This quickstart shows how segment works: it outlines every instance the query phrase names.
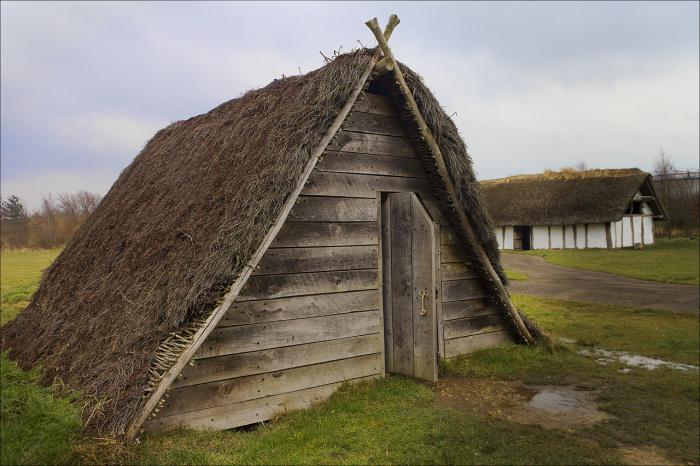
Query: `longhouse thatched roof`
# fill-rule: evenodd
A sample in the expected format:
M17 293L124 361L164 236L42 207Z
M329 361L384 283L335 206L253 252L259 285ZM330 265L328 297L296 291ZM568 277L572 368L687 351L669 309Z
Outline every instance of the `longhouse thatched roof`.
M42 364L47 382L56 377L84 394L89 403L90 429L107 434L120 434L141 406L155 349L167 336L208 315L258 247L294 189L307 162L370 63L372 50L362 50L344 55L308 74L276 80L267 86L227 102L202 115L175 123L158 132L121 174L102 202L47 271L29 305L17 318L2 328L2 345L25 368ZM496 241L485 214L466 147L454 125L417 74L404 67L407 81L442 151L459 191L461 206L467 212L494 267L501 272Z
M600 169L583 171L563 170L558 172L550 171L540 174L514 176L505 178L480 181L481 190L487 205L488 211L495 225L499 226L512 225L555 225L610 222L619 220L623 216L634 196L639 191L646 196L655 196L650 175L636 168L629 169ZM656 199L648 201L655 214L662 216L664 211Z

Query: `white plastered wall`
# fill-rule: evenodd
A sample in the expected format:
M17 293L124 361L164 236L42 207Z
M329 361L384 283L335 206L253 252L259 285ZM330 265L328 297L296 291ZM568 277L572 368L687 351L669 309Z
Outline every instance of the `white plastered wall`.
M503 249L503 232L504 228L502 227L495 227L495 235L497 240L498 246L499 249Z
M504 249L513 249L513 226L505 226L504 229Z
M633 244L638 243L642 243L642 215L635 215L631 217L633 224Z
M565 225L564 228L564 247L567 248L574 248L575 246L574 225Z
M614 232L614 241L613 243L615 248L621 248L622 246L622 220L618 220L620 221L617 221L612 224L612 228Z
M585 224L575 224L576 232L576 249L586 249L586 233Z
M531 249L548 249L549 247L548 226L532 226L532 240Z
M587 235L588 233L588 248L607 248L607 238L606 231L604 223L597 223L595 224L588 224Z
M560 225L550 226L550 247L553 249L560 249L564 247L563 234L563 226Z
M653 222L653 218L650 216L643 216L644 228L644 245L650 245L654 243L654 235L653 231L654 227Z

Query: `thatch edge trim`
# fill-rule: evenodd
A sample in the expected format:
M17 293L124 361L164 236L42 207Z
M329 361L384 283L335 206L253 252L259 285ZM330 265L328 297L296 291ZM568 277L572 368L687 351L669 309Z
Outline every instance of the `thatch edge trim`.
M212 312L192 338L191 344L181 352L176 361L170 369L164 373L161 380L148 397L146 401L131 421L124 434L125 439L130 441L135 439L142 426L167 390L202 344L214 329L227 311L246 283L269 247L286 221L289 214L319 159L347 117L371 74L380 56L379 49L373 53L367 68L359 80L349 98L340 111L336 118L312 155L300 178L296 188L289 197L277 220L265 236L259 248L230 287L228 292L224 295L222 303L216 308Z
M431 131L423 117L399 66L389 46L378 25L376 18L365 23L373 33L385 57L393 66L393 72L400 90L404 95L408 108L412 113L422 138L432 154L436 164L437 172L441 179L460 221L463 241L476 252L476 256L487 273L486 279L494 284L495 290L512 320L515 327L525 344L535 343L533 337L521 318L517 309L513 304L503 283L485 252L477 237L470 219L459 200L457 191L439 147Z

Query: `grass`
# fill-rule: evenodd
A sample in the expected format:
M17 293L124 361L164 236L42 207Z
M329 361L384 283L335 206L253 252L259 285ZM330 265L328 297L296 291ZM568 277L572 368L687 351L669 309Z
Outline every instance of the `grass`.
M27 305L30 298L36 289L41 271L50 265L61 250L59 247L54 249L28 250L4 250L0 252L0 325L12 319Z
M151 463L155 464L270 463L374 463L549 464L620 463L619 446L654 446L676 462L698 463L699 372L635 369L623 375L620 364L601 365L576 353L578 345L528 348L510 345L473 354L447 363L442 369L445 375L492 380L503 380L536 384L560 384L598 390L600 404L613 418L594 427L575 431L560 431L491 417L487 412L466 415L438 404L434 392L426 385L407 378L391 377L374 383L343 388L327 402L309 410L294 413L257 427L223 432L197 432L186 430L143 436L138 444L124 444L111 440L89 438L78 434L80 422L74 395L37 385L37 371L24 372L2 354L1 367L2 407L0 425L0 463ZM565 302L515 295L515 303L555 337L575 338L581 345L628 351L677 362L699 364L698 316ZM43 253L27 252L28 258L15 257L16 269L8 267L3 255L3 297L21 294L22 289L33 289L49 256L39 259Z
M529 278L527 274L511 269L505 269L506 276L508 280L512 280L519 281L526 280Z
M0 357L0 386L2 390L0 400L0 464L39 464L55 462L69 451L80 430L80 420L73 396L66 397L54 396L52 390L41 386L36 383L39 376L39 371L24 372L8 359L4 352Z
M648 246L641 250L627 249L595 249L579 250L573 249L520 251L515 253L541 256L549 263L568 267L612 273L625 276L647 280L671 283L700 285L700 239L658 239L653 246ZM514 251L504 251L510 253Z

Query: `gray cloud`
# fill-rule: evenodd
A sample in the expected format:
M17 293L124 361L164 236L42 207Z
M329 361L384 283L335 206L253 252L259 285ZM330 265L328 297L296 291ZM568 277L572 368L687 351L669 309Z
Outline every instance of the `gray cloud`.
M398 57L423 75L429 85L455 119L469 145L479 174L487 178L560 167L581 159L597 167L637 166L649 170L660 145L670 152L677 165L694 168L698 163L698 86L698 3L548 3L157 3L1 3L2 195L16 192L34 204L42 193L89 188L103 193L158 127L202 112L284 74L305 72L323 65L319 51L329 54L343 44L343 51L357 46L356 39L372 46L373 39L363 23L371 15L384 20L392 11L403 19L390 42Z

